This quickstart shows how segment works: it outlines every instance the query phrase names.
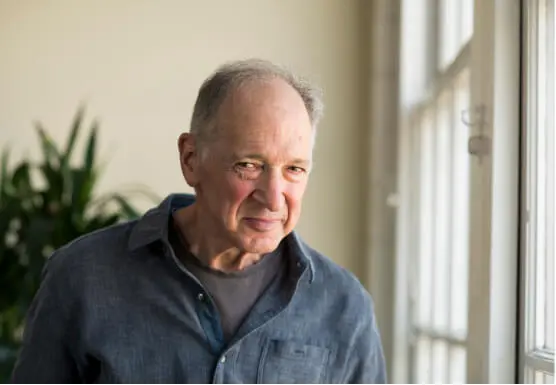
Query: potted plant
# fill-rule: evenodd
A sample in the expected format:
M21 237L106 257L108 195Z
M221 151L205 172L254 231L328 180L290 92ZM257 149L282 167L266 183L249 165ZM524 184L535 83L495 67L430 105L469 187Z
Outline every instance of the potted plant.
M98 125L95 121L88 131L84 154L80 162L73 162L74 151L77 140L83 128L84 108L80 108L74 118L64 147L60 148L51 139L40 123L36 128L42 151L42 159L37 162L25 159L10 167L8 149L3 150L0 162L0 351L0 380L8 381L20 345L26 312L39 286L44 262L54 250L80 236L124 220L135 219L140 215L130 202L130 194L115 192L97 196L95 191L100 175L100 169L96 161ZM131 192L149 195L155 202L158 198L145 190Z

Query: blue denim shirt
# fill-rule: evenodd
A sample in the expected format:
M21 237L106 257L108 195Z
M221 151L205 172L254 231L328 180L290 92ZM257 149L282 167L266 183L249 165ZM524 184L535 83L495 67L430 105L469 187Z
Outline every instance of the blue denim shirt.
M196 278L184 268L172 251L167 238L169 217L172 210L190 204L194 198L186 195L171 195L158 207L146 213L141 219L102 230L80 238L56 251L47 262L41 286L29 310L22 349L13 373L13 382L191 383L382 383L386 381L384 360L370 296L353 275L306 245L295 232L285 238L291 267L285 282L272 284L255 305L233 339L224 343L217 310Z

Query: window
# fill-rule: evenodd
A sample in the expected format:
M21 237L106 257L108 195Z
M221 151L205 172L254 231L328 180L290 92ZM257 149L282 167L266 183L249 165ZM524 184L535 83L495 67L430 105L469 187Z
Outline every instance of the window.
M519 33L520 1L450 0L402 0L399 153L398 187L399 191L396 236L396 326L393 379L396 383L513 383L516 379L518 285L519 229Z
M412 0L406 0L402 8L402 21L427 8L431 14L422 17L421 31L406 32L405 37L417 40L416 36L421 36L425 41L420 43L412 41L406 44L420 46L423 65L419 66L419 60L412 60L405 80L422 86L421 92L415 92L415 88L407 90L415 96L406 100L404 108L408 117L402 130L401 141L405 143L401 163L401 173L410 179L400 193L402 204L399 211L405 211L400 232L415 233L415 237L405 236L404 258L410 270L410 281L406 294L410 298L408 316L409 340L407 344L408 376L393 381L416 383L466 383L467 351L468 276L469 168L469 156L467 152L469 128L462 120L462 112L468 111L470 98L469 58L469 40L472 34L473 0L441 0L437 9ZM421 68L421 73L415 73L415 68Z
M555 160L556 142L554 113L556 106L554 95L555 83L555 53L556 35L554 26L556 18L554 0L524 1L525 28L524 43L525 93L523 103L524 120L523 125L524 151L522 205L523 214L521 263L522 269L520 315L521 319L520 337L520 376L522 381L529 383L554 383L554 262L556 231L555 221L556 215L556 173Z
M415 342L412 347L412 380L422 382L465 383L466 357L465 341L467 334L467 273L468 259L467 244L469 173L467 147L468 127L461 122L459 111L466 111L469 101L469 79L467 71L463 70L447 83L438 96L418 117L411 129L417 137L415 150L410 158L418 178L413 188L419 188L419 197L416 218L418 225L418 237L413 269L415 275L409 290L413 294L411 331Z

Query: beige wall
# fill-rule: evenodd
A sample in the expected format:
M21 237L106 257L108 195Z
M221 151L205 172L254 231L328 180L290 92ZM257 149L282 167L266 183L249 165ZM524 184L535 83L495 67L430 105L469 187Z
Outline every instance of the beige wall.
M361 61L360 0L236 0L232 1L144 0L1 0L0 5L0 146L10 143L19 152L35 153L38 148L31 122L36 119L43 121L57 140L64 139L73 113L81 101L87 102L89 117L98 116L102 121L100 148L102 156L110 162L101 186L103 191L139 181L148 185L162 196L170 192L189 191L182 179L178 166L176 139L180 132L188 129L188 122L198 86L215 67L225 61L249 57L262 57L285 64L317 81L325 89L326 115L322 124L315 155L316 166L306 198L303 217L298 229L311 244L341 264L361 274L360 261L364 259L363 220L361 143L363 128L360 79Z

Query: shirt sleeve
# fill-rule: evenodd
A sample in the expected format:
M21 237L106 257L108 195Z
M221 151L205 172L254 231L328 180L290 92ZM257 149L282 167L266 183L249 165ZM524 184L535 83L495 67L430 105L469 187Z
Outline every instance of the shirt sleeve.
M369 303L365 308L366 310L362 316L360 327L356 329L354 337L355 343L351 352L351 358L349 361L346 383L362 384L382 384L387 383L387 374L385 360L380 335L374 314L372 302L369 296Z
M22 347L12 373L12 383L76 383L80 382L78 371L69 349L70 344L69 337L70 323L66 310L69 290L64 290L63 284L66 279L58 266L53 266L54 255L47 262L44 268L41 284L28 310L24 330Z

